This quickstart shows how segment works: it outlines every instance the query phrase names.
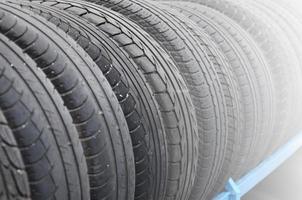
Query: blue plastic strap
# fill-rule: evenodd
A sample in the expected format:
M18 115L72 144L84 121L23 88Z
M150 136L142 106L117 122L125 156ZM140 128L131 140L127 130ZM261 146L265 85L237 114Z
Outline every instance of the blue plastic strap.
M238 181L235 183L231 178L226 185L226 191L218 195L214 200L238 200L247 193L276 169L296 152L300 148L302 147L302 132L296 136L272 155L265 160L259 165Z
M240 190L236 183L232 180L234 179L229 179L225 187L226 192L222 193L213 200L240 200Z

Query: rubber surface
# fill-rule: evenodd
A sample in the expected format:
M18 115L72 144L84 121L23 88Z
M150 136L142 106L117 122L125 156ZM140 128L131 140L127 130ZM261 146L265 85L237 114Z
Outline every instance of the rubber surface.
M183 191L177 191L182 193L179 199L187 199L189 196L194 183L195 176L200 177L200 180L195 184L199 184L201 193L204 193L211 185L221 167L226 140L227 129L225 124L226 112L225 100L223 95L222 88L218 80L218 76L214 68L207 55L202 54L203 50L199 44L197 38L192 34L186 30L186 25L175 17L167 13L162 12L161 8L147 2L137 1L97 1L101 4L124 15L136 23L158 41L161 45L169 54L180 71L187 85L195 107L199 129L199 134L201 140L199 144L202 147L199 149L200 157L199 163L206 163L210 166L206 167L199 166L200 171L195 175L195 172L187 175L186 180L183 180L184 187ZM205 152L209 152L210 155L201 155ZM213 140L215 143L211 143Z
M62 199L85 199L89 198L88 180L86 163L83 159L83 152L75 128L67 111L64 107L61 99L43 73L36 68L36 64L17 46L2 35L0 35L0 41L1 77L0 106L16 141L14 148L19 149L25 166L21 169L20 176L23 169L27 173L31 194L30 199L49 199L53 198ZM5 19L8 15L5 11L1 10L1 19L9 25Z
M163 126L158 111L158 107L155 100L152 96L152 92L146 87L144 76L136 70L136 66L130 62L124 52L120 50L117 44L109 38L101 31L94 26L90 26L85 20L79 18L75 19L73 15L51 6L51 2L40 4L41 2L35 1L35 4L26 4L22 2L23 7L27 6L36 13L42 16L63 30L75 40L94 60L105 75L117 97L123 110L129 129L131 135L136 167L136 189L135 194L136 198L143 198L152 199L151 194L156 186L164 177L166 161L166 149L161 148L165 143L164 135L162 133Z
M12 200L16 199L21 200L30 200L30 195L31 197L29 183L24 163L22 159L21 153L19 149L17 148L17 144L13 134L11 130L8 126L7 122L1 110L0 113L0 146L1 144L0 153L0 200Z
M119 50L118 46L109 40L103 32L99 31L96 27L87 25L87 22L65 12L50 6L46 6L43 4L28 4L29 8L45 18L55 24L76 40L79 45L83 47L90 56L94 60L105 75L117 97L123 110L129 129L132 140L134 154L136 167L136 197L149 196L154 187L153 185L162 179L163 170L162 169L165 165L165 157L161 155L166 152L160 148L163 142L158 142L154 145L154 140L163 140L162 127L160 119L156 119L158 116L156 103L152 103L152 95L144 85L144 80L139 80L143 75L138 73L135 68L131 63L127 62L128 57L122 56L123 52ZM129 68L135 74L133 78L125 72L125 68ZM140 88L139 92L135 88Z
M288 72L288 77L284 76L283 81L290 77L289 88L285 88L288 92L288 96L284 97L288 101L290 102L289 108L284 110L284 115L287 116L287 120L282 119L278 119L275 121L274 128L276 128L281 125L283 129L278 129L274 130L270 133L265 134L266 138L269 142L269 144L266 148L261 151L262 153L261 157L257 158L253 164L249 169L251 169L268 156L272 154L277 148L287 141L286 138L288 139L287 135L290 135L290 126L295 126L295 120L292 119L297 117L296 111L300 110L297 100L299 99L300 93L298 87L301 83L297 75L300 75L301 73L298 68L299 64L293 48L290 44L289 39L285 35L282 29L280 24L275 22L278 19L272 19L264 12L258 9L256 9L253 13L249 13L249 10L253 9L252 5L238 3L237 1L235 5L233 1L229 3L237 6L240 11L247 12L244 14L251 18L252 22L247 22L247 27L248 23L253 23L257 22L257 25L261 25L270 31L270 35L278 35L278 37L274 39L276 44L279 45L279 49L275 49L272 51L276 57L282 55L280 61L283 66L282 67ZM279 110L279 105L281 110L284 105L280 104L275 108ZM266 48L272 48L270 45ZM265 37L262 42L266 41ZM279 97L276 97L277 102ZM252 34L258 34L257 32ZM280 122L279 120L285 120ZM290 68L287 66L291 66Z
M206 138L207 138L204 142L200 143L200 156L204 155L204 160L200 159L198 172L193 190L190 195L190 199L210 199L218 188L222 188L232 172L236 163L236 155L239 150L239 146L234 142L236 138L240 138L239 134L241 134L239 131L242 126L242 116L243 112L242 108L238 82L236 80L235 75L225 56L219 48L204 31L174 9L168 6L162 9L166 10L175 17L185 26L185 30L190 31L198 41L204 51L199 51L200 54L209 59L213 66L218 76L217 78L221 85L223 94L225 110L223 109L220 110L221 115L226 115L224 123L227 125L227 134L222 134L219 129L210 131ZM223 162L215 172L214 168L208 175L212 176L212 184L210 180L204 180L203 175L206 174L204 169L207 163L212 164L207 160L211 157L204 152L209 152L209 148L214 148L213 154L216 159L221 159ZM214 147L209 147L209 145L205 145L207 140L215 135L215 133L218 134L217 138L224 138L220 141L227 140L225 143L218 143L210 144ZM202 132L202 137L209 129L208 125L210 121L207 115L203 120L203 124L207 125ZM206 182L207 186L207 190L203 194L201 189ZM218 104L213 101L213 106L218 108ZM218 154L224 154L224 157L219 158ZM212 98L216 95L211 94ZM205 58L203 62L206 63ZM216 152L219 150L223 152ZM213 168L213 166L209 166L208 167ZM213 115L217 117L217 114Z
M133 60L144 74L147 81L152 90L159 105L160 113L164 123L167 142L168 156L168 178L160 183L168 186L164 186L158 189L166 191L166 197L174 199L174 195L178 190L180 194L183 186L178 184L184 180L187 175L196 165L197 159L197 146L198 138L195 138L197 130L195 112L187 89L184 82L177 69L168 56L156 42L137 26L116 13L102 7L98 7L92 4L82 2L64 3L65 1L56 1L60 3L55 6L82 17L97 25L99 29L105 32L110 37L119 43L120 48L124 49L129 55L129 59ZM156 192L154 199L161 199L165 192Z
M196 199L203 195L211 188L221 169L222 163L226 146L226 135L228 134L227 119L227 107L223 89L219 79L218 74L222 74L219 68L214 69L213 64L203 48L207 45L200 45L199 38L195 37L197 31L190 33L188 27L189 20L185 20L184 16L176 17L177 13L171 14L163 12L165 9L147 2L137 1L97 1L98 3L110 8L126 16L134 22L138 24L156 40L161 44L173 59L173 60L180 71L187 84L195 107L199 129L200 142L199 145L199 164L194 188L196 195ZM180 199L187 199L190 194L190 189L186 190ZM188 176L189 181L194 180L194 173ZM192 188L192 181L190 186Z
M279 28L280 35L279 36L279 40L286 42L287 40L287 50L290 55L292 60L297 60L290 66L294 69L297 79L290 81L295 81L295 100L300 101L301 97L302 85L302 70L302 49L300 45L302 41L299 34L302 34L301 26L301 22L297 19L290 13L276 3L271 1L266 0L259 2L261 1L246 2L248 7L253 9L257 9L263 14L263 18L267 18L270 24L275 24L275 26ZM295 135L301 130L301 126L300 119L302 115L301 111L302 111L300 104L297 102L295 104L295 109L291 111L291 119L289 122L289 126L284 133L284 136L281 138L279 146L286 142Z
M106 198L109 199L133 199L134 191L134 161L131 141L127 125L122 112L115 95L112 91L110 86L100 70L83 50L70 38L62 31L46 20L18 6L2 2L1 6L5 13L0 28L2 33L5 32L7 37L16 42L38 65L52 82L55 87L60 94L71 115L79 133L86 159L90 184L91 196L92 199ZM12 11L18 18L12 17Z
M274 136L272 138L270 148L262 155L265 157L272 152L278 141L284 132L290 119L290 110L292 110L293 102L293 94L291 82L294 78L292 71L285 66L291 65L290 59L291 55L284 56L285 50L284 44L281 44L277 34L272 30L276 30L273 25L269 24L266 19L257 16L245 8L232 1L222 1L218 0L212 1L202 0L200 2L221 12L233 19L235 21L249 33L258 44L265 56L269 64L272 75L274 86L276 93L276 101L277 99L276 107L278 111L276 115L273 132Z
M237 156L236 166L237 166L236 174L233 173L233 176L238 177L245 171L247 160L252 157L255 149L253 147L259 139L261 130L270 127L264 127L260 125L263 124L263 113L267 120L271 120L272 112L272 108L269 106L273 105L272 92L271 88L266 88L270 82L270 76L268 71L265 67L265 61L258 52L254 49L254 45L244 32L235 23L220 15L214 11L200 5L189 3L186 4L179 2L180 6L173 6L193 20L208 33L218 45L227 57L233 71L236 75L242 100L243 116L242 120L243 125L240 131L241 135L237 137L238 146L240 146L240 155Z

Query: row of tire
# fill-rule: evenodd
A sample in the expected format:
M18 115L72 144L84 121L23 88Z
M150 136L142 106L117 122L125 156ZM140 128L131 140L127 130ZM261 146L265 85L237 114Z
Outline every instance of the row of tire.
M103 199L126 200L187 200L211 199L222 189L229 176L237 179L254 167L298 132L301 125L302 107L300 103L302 90L302 38L301 13L285 1L274 2L259 0L242 1L228 0L164 1L123 0L91 0L87 1L57 0L0 0L0 199L41 199L99 200Z

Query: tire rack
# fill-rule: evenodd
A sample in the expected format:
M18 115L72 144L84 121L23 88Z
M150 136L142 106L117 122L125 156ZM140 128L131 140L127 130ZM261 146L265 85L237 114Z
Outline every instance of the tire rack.
M278 150L272 155L262 162L254 169L244 176L239 180L235 182L231 177L225 187L225 191L214 198L214 200L239 200L259 183L263 180L294 154L302 147L302 132L301 132Z

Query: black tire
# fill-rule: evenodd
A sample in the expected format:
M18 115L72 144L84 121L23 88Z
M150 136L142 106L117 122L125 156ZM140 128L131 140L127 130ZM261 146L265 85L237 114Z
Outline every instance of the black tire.
M302 40L300 36L302 33L302 23L284 8L272 1L267 0L263 1L256 1L246 1L246 4L248 4L248 7L252 9L257 9L263 14L263 18L268 19L270 25L274 24L276 28L279 27L279 39L284 42L288 41L286 45L286 50L295 62L293 62L297 64L290 66L294 69L296 76L296 80L290 80L295 83L293 84L295 87L295 96L294 100L296 101L294 110L291 111L291 115L289 125L284 133L284 136L280 139L278 147L282 145L295 135L301 130L302 126L300 120L302 116L302 108L299 102L302 97L301 95L302 87L302 46Z
M4 116L1 110L0 113L0 200L30 200L31 195L30 190L27 174L25 170L25 166L19 149L11 129L10 129Z
M119 49L118 45L109 39L103 32L99 31L96 27L91 25L84 20L75 17L68 13L46 4L31 3L29 4L23 1L22 6L27 7L56 25L73 38L90 56L94 60L101 70L110 84L118 99L124 113L132 140L135 161L136 177L136 182L135 199L153 199L152 194L154 190L165 177L166 157L166 149L162 149L165 143L164 133L162 135L163 126L158 111L158 107L151 93L147 88L144 77L128 59L123 52Z
M20 150L29 182L31 193L30 199L49 199L53 198L62 199L74 199L83 200L89 198L89 191L86 162L83 158L83 151L74 126L68 112L67 112L60 97L53 88L52 84L48 81L43 73L36 68L36 64L28 56L24 54L20 48L10 41L4 36L0 34L1 68L1 77L0 106L14 135L17 144L16 148ZM9 14L2 10L1 15L3 20L8 23L5 19Z
M197 147L198 141L196 119L194 109L186 86L177 69L169 57L162 49L148 34L125 18L117 13L96 5L80 1L55 1L58 2L54 6L81 17L93 23L109 37L119 44L120 48L127 52L130 60L135 63L140 71L144 74L149 86L152 90L159 106L160 113L164 123L167 142L168 164L168 177L160 182L159 191L154 195L153 199L162 199L164 194L168 198L174 199L174 196L169 196L169 194L174 194L178 190L180 194L187 175L192 169L194 173L196 167L198 154Z
M82 144L88 167L88 172L90 184L91 199L133 199L134 191L134 162L131 141L127 125L122 112L115 95L112 91L110 86L100 70L83 50L69 37L61 30L43 18L26 9L22 9L20 6L9 3L1 3L2 12L4 13L0 25L0 32L5 34L9 39L13 41L19 46L33 59L51 81L61 96L70 113L77 128Z
M200 0L199 2L207 6L217 10L235 21L244 29L249 33L261 49L266 59L269 64L273 82L273 87L276 94L275 98L276 100L276 110L277 110L274 121L272 134L264 136L269 140L269 147L265 149L261 148L262 155L261 158L264 158L271 154L277 147L287 128L289 121L291 121L291 113L295 106L293 88L295 88L295 76L292 69L287 67L292 65L292 56L286 51L286 47L280 41L278 31L275 26L267 22L267 19L263 18L263 14L257 15L260 14L242 6L236 2L228 0ZM253 168L252 164L249 169ZM262 159L258 159L259 163Z
M179 16L175 13L171 14L163 12L163 8L147 2L139 1L116 1L112 0L106 1L93 1L92 1L105 6L124 15L136 23L158 41L161 45L169 54L177 66L186 82L195 107L199 129L199 135L200 139L199 146L199 164L196 174L196 181L194 181L194 174L187 175L187 187L183 192L181 199L187 199L190 195L191 187L194 190L191 199L199 199L211 190L214 183L220 173L224 159L230 159L229 155L225 156L226 141L228 132L227 121L228 116L226 98L224 95L223 87L220 83L218 74L222 74L219 67L215 69L209 57L213 55L207 55L204 49L203 41L198 41L202 37L201 33L197 38L198 32L191 29L192 33L188 32L188 25L185 24L190 22L183 16Z
M173 2L170 5L196 22L199 27L202 27L205 32L210 35L213 40L218 44L220 48L226 56L232 68L239 86L240 93L242 101L243 115L242 121L243 125L240 131L241 135L235 138L235 143L240 147L238 152L237 159L235 162L232 177L238 178L245 172L249 165L249 161L255 157L255 153L258 149L256 147L261 140L262 131L266 132L271 129L272 118L274 110L272 107L273 103L273 92L270 87L270 74L266 66L265 60L259 52L255 45L245 32L232 21L221 15L213 10L197 4L180 2L178 2L176 6Z
M202 129L199 135L205 140L199 144L199 161L196 180L189 199L213 199L213 192L223 187L233 171L239 146L234 141L241 136L239 136L242 125L242 112L243 114L239 90L239 86L232 69L228 62L226 57L219 48L203 30L194 23L171 7L162 5L161 8L169 13L175 18L177 18L177 23L184 25L184 30L189 31L197 40L202 50L198 51L204 59L202 63L206 63L210 62L213 66L212 70L216 70L217 76L215 79L220 82L221 86L213 89L222 91L223 97L220 97L210 92L211 98L213 98L212 103L214 110L219 110L217 114L213 111L211 112L207 109L201 113L203 117L199 116L198 120L201 121ZM224 115L226 116L220 118L220 120L224 119L226 128L226 133L222 133L222 128L210 122L211 122ZM216 165L212 165L211 157L220 160L221 164L216 166L216 169L212 169ZM223 108L220 107L214 98L220 98ZM207 140L215 135L217 134L216 139L211 139L212 143L207 144ZM203 101L202 109L206 105L211 105L208 100ZM210 156L206 154L211 152L215 155ZM215 140L219 140L220 137L221 142L215 142ZM202 191L202 188L206 188L205 192ZM211 120L209 116L215 117ZM202 94L206 94L204 90ZM204 114L208 112L208 116ZM204 139L203 135L207 135ZM210 171L210 174L205 173ZM211 67L207 67L209 70ZM206 168L212 168L210 170ZM210 178L206 176L212 176Z

